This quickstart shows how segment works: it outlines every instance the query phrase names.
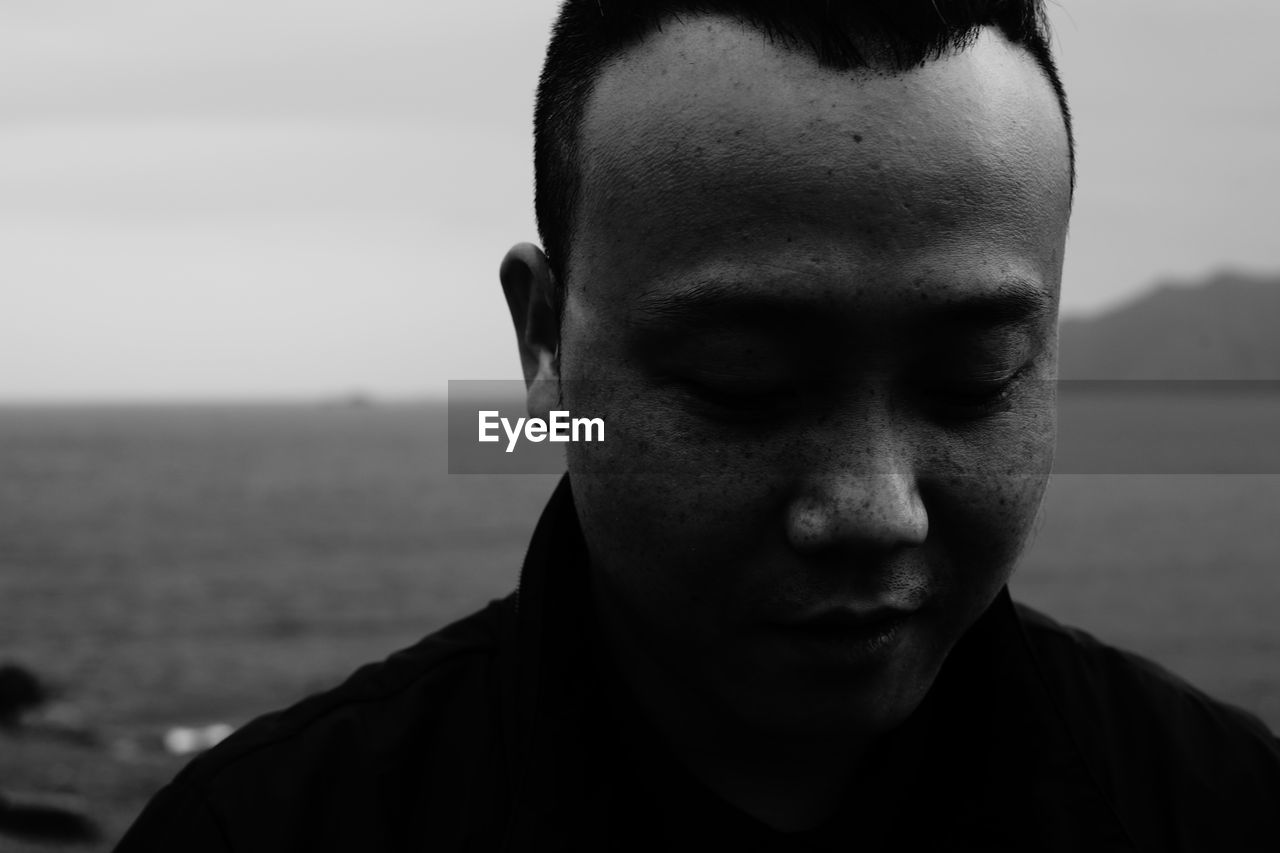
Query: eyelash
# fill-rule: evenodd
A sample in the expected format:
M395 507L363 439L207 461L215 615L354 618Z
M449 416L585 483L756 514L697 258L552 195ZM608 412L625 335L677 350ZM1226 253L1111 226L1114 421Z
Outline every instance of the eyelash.
M1023 376L1027 366L1023 366L1005 378L990 381L976 380L972 381L958 380L940 383L926 384L925 390L933 405L939 406L944 417L973 420L1003 412L1018 382ZM969 390L956 393L957 386ZM977 389L975 394L972 389Z
M726 391L701 382L685 379L679 383L685 393L691 396L713 417L720 420L740 422L762 421L775 418L794 408L798 395L791 390L745 391Z
M1004 411L1019 381L1024 375L1028 365L1024 365L1006 377L995 380L958 380L921 382L918 387L926 407L941 419L961 421L982 419ZM800 403L800 393L793 389L756 391L742 390L725 390L703 382L687 378L676 381L682 392L691 397L712 418L723 421L748 423L777 419L795 409Z

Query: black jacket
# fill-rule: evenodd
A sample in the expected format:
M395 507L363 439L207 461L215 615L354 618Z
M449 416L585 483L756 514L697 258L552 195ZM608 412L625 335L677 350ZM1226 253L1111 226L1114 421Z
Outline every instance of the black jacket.
M149 851L374 851L696 849L865 850L1280 851L1280 743L1255 717L1211 699L1153 664L1108 646L1011 601L1006 590L958 644L920 709L868 757L876 784L849 791L845 807L821 829L795 835L776 834L716 798L685 774L619 695L601 686L587 608L585 552L566 480L556 491L535 532L516 593L386 659L363 668L337 688L256 720L192 763L155 797L118 847L121 853Z

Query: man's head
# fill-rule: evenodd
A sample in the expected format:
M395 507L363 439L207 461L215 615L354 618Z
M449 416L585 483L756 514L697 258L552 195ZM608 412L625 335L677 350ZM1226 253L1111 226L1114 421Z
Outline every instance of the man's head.
M873 736L896 725L919 703L953 645L1005 584L1036 515L1053 455L1057 295L1073 184L1064 108L1032 3L864 3L855 12L812 12L826 3L709 3L675 16L670 4L590 3L569 2L557 31L539 100L539 216L552 261L528 244L509 252L501 273L520 341L532 412L543 417L553 407L606 418L606 442L569 446L568 461L602 623L633 684L665 713L720 719L781 737ZM605 47L593 41L630 27L639 33ZM629 24L641 4L662 26ZM564 52L602 58L580 63L578 84ZM787 25L831 15L826 28Z

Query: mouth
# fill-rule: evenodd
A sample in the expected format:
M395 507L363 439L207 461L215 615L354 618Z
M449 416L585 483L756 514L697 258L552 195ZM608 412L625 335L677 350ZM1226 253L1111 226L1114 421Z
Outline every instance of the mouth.
M821 611L778 623L781 627L805 633L851 639L872 639L894 631L902 625L911 615L912 611L896 608L882 607L862 610L840 608Z
M888 659L900 643L913 613L911 610L883 607L871 609L831 609L775 623L778 633L804 650L804 654L826 659L833 658L847 665L864 667L883 662Z

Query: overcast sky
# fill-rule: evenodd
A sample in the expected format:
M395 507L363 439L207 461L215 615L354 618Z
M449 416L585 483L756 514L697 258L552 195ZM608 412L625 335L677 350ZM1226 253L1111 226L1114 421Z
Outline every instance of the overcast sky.
M0 0L0 400L310 396L360 390L394 397L439 392L447 379L516 378L518 363L495 272L508 245L535 237L532 212L531 119L533 88L556 0ZM1280 272L1280 53L1274 49L1280 6L1272 0L1058 0L1052 11L1062 69L1077 122L1080 179L1062 300L1068 314L1099 310L1164 279L1192 279L1224 267Z

